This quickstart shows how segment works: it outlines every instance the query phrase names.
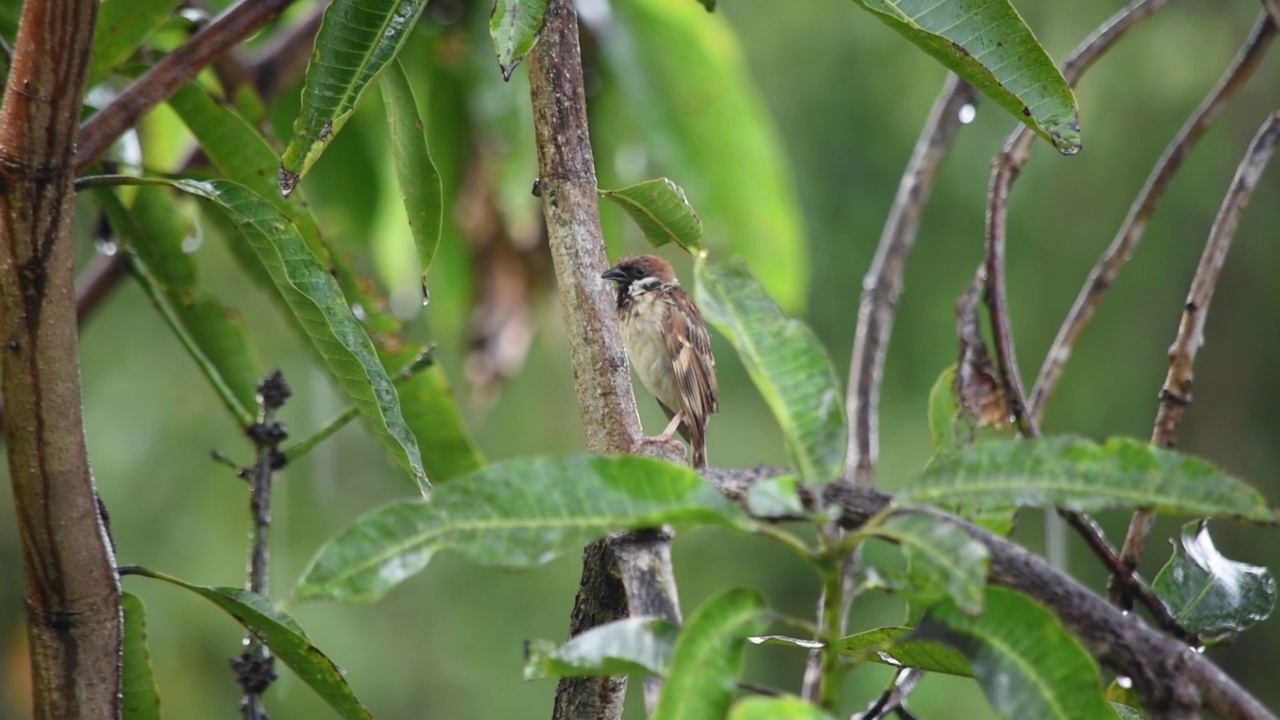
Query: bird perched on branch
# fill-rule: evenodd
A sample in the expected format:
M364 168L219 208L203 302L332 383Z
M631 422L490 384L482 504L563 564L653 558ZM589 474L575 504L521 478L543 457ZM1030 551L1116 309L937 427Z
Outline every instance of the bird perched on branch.
M617 283L617 313L630 362L645 388L654 395L670 422L659 439L668 441L677 429L692 448L694 468L707 467L706 428L710 415L718 411L718 388L714 360L707 331L701 314L681 287L669 263L657 256L632 256L620 261L600 277Z

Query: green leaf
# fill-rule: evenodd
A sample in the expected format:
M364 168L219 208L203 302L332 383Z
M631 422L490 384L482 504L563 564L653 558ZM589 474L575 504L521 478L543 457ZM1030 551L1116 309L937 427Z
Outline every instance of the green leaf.
M937 458L919 478L907 484L897 496L898 503L954 504L971 507L1056 506L1087 512L1108 509L1148 508L1161 513L1232 517L1259 522L1275 522L1276 516L1256 491L1203 460L1162 449L1132 438L1112 438L1102 444L1069 435L1044 439L995 441Z
M842 391L828 356L811 329L798 320L786 317L741 260L722 263L706 261L697 263L696 301L708 320L730 340L782 429L792 465L806 483L828 483L840 475L846 450L846 422Z
M878 628L844 637L841 641L841 654L861 661L868 660L896 667L908 667L925 671L967 677L973 677L973 671L964 655L943 644L921 640L912 636L913 628L901 626L891 626Z
M434 482L442 483L480 468L487 462L463 422L462 415L443 368L434 363L398 386L402 414L406 423L417 438L425 467ZM384 359L384 367L403 367L418 349L414 345L398 355Z
M162 717L159 693L154 676L148 647L145 617L145 606L138 596L125 592L121 597L124 620L122 687L124 720L158 720Z
M733 705L728 716L728 720L833 720L833 717L817 706L797 697L786 696L782 697L752 697L744 698Z
M799 492L799 479L792 475L781 475L753 483L747 492L746 505L750 514L757 518L802 518L810 514L804 507Z
M494 0L490 18L490 32L504 80L509 80L517 65L532 49L544 24L547 5L547 0Z
M1063 154L1071 155L1080 151L1079 116L1073 93L1055 64L1008 0L854 0L857 4L870 12L920 48L976 87L1019 120L1048 140Z
M443 203L441 178L430 156L423 124L412 89L399 60L390 63L379 81L385 106L393 152L392 157L396 175L417 251L424 292L426 287L426 277L440 240L443 214Z
M973 435L973 428L963 428L960 424L960 408L955 389L957 367L954 363L941 373L930 390L928 401L929 413L929 423L933 444L934 454L964 449L972 443Z
M1135 708L1111 701L1110 705L1120 720L1143 720L1142 714Z
M169 19L179 4L181 0L109 0L100 4L86 87L93 87L102 81L113 70L125 63L141 44L145 41Z
M678 626L661 618L633 617L616 621L590 629L561 644L545 640L534 640L526 644L525 681L555 677L600 676L634 674L665 675L670 664L679 630Z
M426 0L334 0L326 10L315 43L316 50L307 69L300 112L293 125L293 135L281 161L278 178L280 189L285 195L291 194L298 183L351 116L368 87L391 61L395 59L426 4Z
M724 718L733 700L737 681L742 671L745 642L749 637L762 633L768 625L765 601L752 589L732 589L712 598L697 611L682 630L676 645L670 671L652 720L720 720Z
M656 172L677 179L695 205L706 228L702 242L713 252L725 250L745 259L758 273L769 294L789 313L802 312L807 298L808 256L798 194L791 177L781 139L754 84L744 55L732 29L722 14L709 15L691 0L629 0L612 3L611 23L595 29L606 72L606 87L614 79L624 96L619 103L624 112L593 117L593 121L634 127L639 144L651 153ZM622 183L636 182L644 177L622 177Z
M648 242L656 248L674 241L696 257L703 251L700 240L702 235L702 222L687 199L683 189L667 178L647 181L617 190L600 190L601 196L612 200L628 213L641 229Z
M713 12L716 6L717 0L699 0L700 3L706 8L707 12Z
M1175 543L1173 556L1155 578L1152 588L1181 626L1197 635L1205 645L1228 643L1245 630L1268 617L1274 608L1276 597L1276 582L1267 569L1230 560L1218 552L1209 533L1207 520L1190 522L1183 526L1179 543Z
M351 720L366 720L372 716L354 695L340 668L314 645L303 630L291 616L274 606L267 598L243 589L196 585L166 574L140 568L134 573L173 584L198 594L225 611L256 636L305 683L342 717Z
M270 274L275 285L343 390L371 423L397 460L411 474L424 494L430 489L415 438L405 422L396 390L375 351L372 341L356 318L333 277L306 245L296 227L269 202L241 185L225 180L177 180L166 182L179 189L212 202L238 227Z
M897 543L908 561L907 587L898 589L918 602L929 603L944 597L949 598L967 614L976 615L981 613L990 555L986 547L957 525L925 514L908 512L896 514L862 533Z
M1074 637L1065 630L1051 612L1031 599L1012 590L992 586L987 589L984 614L974 619L952 603L945 602L932 608L917 632L920 638L943 642L957 649L969 659L974 674L992 706L1002 717L1019 720L1026 718L1069 720L1113 719L1116 715L1104 698L1098 669L1093 659Z
M407 578L424 569L436 552L449 548L482 565L509 568L532 568L614 531L672 524L712 524L751 527L743 511L687 468L648 458L629 456L577 456L565 458L520 459L494 464L439 487L429 499L400 501L369 513L319 550L294 591L296 599L325 598L347 602L368 602L378 599Z

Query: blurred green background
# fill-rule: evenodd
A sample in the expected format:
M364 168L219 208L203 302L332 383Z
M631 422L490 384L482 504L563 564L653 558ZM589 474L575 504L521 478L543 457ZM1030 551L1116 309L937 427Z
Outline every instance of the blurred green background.
M702 21L730 26L779 139L798 201L806 247L758 248L752 262L808 269L806 319L826 342L841 377L846 374L861 284L900 174L944 74L939 65L849 1L819 0L766 3L726 0L710 19L690 0L663 0L659 5L689 5ZM1093 261L1109 242L1155 159L1231 58L1256 17L1258 2L1183 0L1141 26L1093 69L1077 90L1085 151L1066 159L1040 141L1013 195L1009 232L1009 292L1024 379L1031 378ZM139 563L201 583L234 586L243 583L248 513L246 485L207 457L215 447L246 463L249 450L198 372L137 288L126 282L81 328L87 434L96 479L110 513L121 563ZM533 572L501 574L445 555L381 603L369 606L303 605L295 613L317 644L345 669L353 688L378 718L547 718L555 683L521 681L522 639L565 636L580 560L567 556ZM1079 345L1047 415L1046 432L1147 437L1186 289L1221 196L1251 135L1280 100L1280 59L1272 54L1187 162L1134 256ZM1280 499L1280 383L1275 380L1280 304L1280 172L1272 167L1245 215L1214 301L1180 442ZM985 191L990 161L1015 120L985 102L942 169L909 269L883 383L879 485L891 491L922 466L930 454L925 395L939 372L956 358L953 305L981 258ZM489 459L582 450L566 347L550 280L536 282L528 309L533 337L526 365L499 390L471 393L464 373L469 297L480 282L460 231L451 226L431 277L432 303L410 321L410 333L436 341L473 431ZM494 182L514 245L537 229L525 70L502 86L482 28L487 4L467 19L463 3L435 0L402 57L431 112L431 141L446 181L455 184L471 149L449 134L448 113L486 128L472 140L499 161ZM273 526L273 588L282 597L320 543L362 513L413 491L368 432L353 425L280 475ZM379 105L375 98L359 111L304 185L327 232L394 289L415 283ZM131 577L124 584L147 602L151 649L167 717L194 720L235 716L239 693L226 661L239 650L239 627L205 601L170 587ZM239 274L223 244L194 230L202 285L242 311L265 368L281 367L296 393L282 414L295 438L302 438L343 408L331 385L267 299ZM808 616L818 593L815 573L767 540L699 530L675 542L676 575L686 615L710 595L729 586L753 585L781 610ZM717 466L786 461L774 422L726 342L716 337L723 401L708 438ZM28 718L19 547L9 492L0 506L0 719ZM590 69L592 115L613 118L598 133L601 182L675 171L644 156L663 152L610 134L643 135L646 113L615 93L609 71ZM1280 623L1274 619L1210 655L1272 707L1279 707ZM1060 59L1121 2L1021 0L1016 5L1054 58ZM912 697L911 708L924 719L991 715L974 683L930 675ZM1280 540L1274 531L1219 523L1214 530L1219 547L1232 558L1280 568ZM777 687L798 688L804 654L773 647L748 649L748 678ZM331 716L307 688L284 669L268 703L278 720ZM149 119L141 140L150 165L173 164L186 140L161 110ZM891 675L878 665L853 671L845 688L845 715L868 704ZM900 622L903 605L889 596L862 598L852 614L853 630ZM605 219L614 253L643 251L639 235L611 212ZM1095 588L1105 579L1096 562L1073 540L1071 569ZM299 101L293 87L271 109L276 136L285 136ZM707 182L686 184L695 208L724 167L699 167ZM1041 548L1041 517L1027 513L1016 537ZM1151 577L1168 554L1157 539L1144 568ZM641 395L646 428L662 426L658 408ZM1122 538L1126 517L1100 518L1112 539ZM1175 534L1178 520L1162 520L1156 538ZM82 261L96 252L86 231ZM631 697L629 717L642 717L637 697ZM716 38L732 59L728 34Z

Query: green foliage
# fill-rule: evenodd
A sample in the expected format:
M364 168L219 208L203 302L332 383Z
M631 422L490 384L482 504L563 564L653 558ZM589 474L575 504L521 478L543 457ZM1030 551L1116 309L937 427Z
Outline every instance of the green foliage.
M907 560L909 569L906 576L894 588L915 602L931 603L943 598L949 598L963 611L971 615L980 615L990 556L986 546L971 537L963 528L934 516L916 513L898 513L862 531L864 535L882 538L898 544Z
M372 716L354 695L340 668L314 645L303 630L291 616L275 607L264 597L243 589L196 585L163 573L135 568L133 573L166 582L190 591L208 600L231 616L259 639L305 683L342 717L348 720L366 720Z
M964 449L971 442L971 429L967 434L960 422L960 407L955 388L957 367L953 364L941 373L929 393L929 411L928 418L935 456L942 453Z
M686 198L684 190L666 177L644 182L617 190L601 190L600 195L618 204L637 224L650 244L658 248L673 241L697 257L701 252L702 222Z
M124 720L158 720L162 717L159 693L154 677L147 639L145 607L141 599L132 593L125 592L120 596L124 620L124 634L122 656L122 674L123 714Z
M293 125L293 135L281 160L279 174L280 189L287 196L349 119L365 92L387 65L395 59L426 4L426 0L333 0L326 10L316 41L316 52L307 70L306 82L302 92L302 108Z
M1206 645L1222 644L1233 640L1241 633L1270 616L1276 601L1275 580L1266 568L1233 561L1223 556L1216 548L1209 533L1207 521L1194 521L1183 526L1179 541L1175 542L1173 555L1154 580L1151 588L1168 608L1181 627L1195 634Z
M754 482L747 493L746 506L753 517L762 518L794 518L803 517L808 514L803 505L799 492L799 479L793 475L783 475Z
M542 640L534 640L526 644L525 680L558 677L599 676L630 674L664 675L668 672L676 642L679 627L661 618L631 617L601 625L575 636L563 644Z
M696 300L707 320L731 341L782 429L791 463L803 481L811 483L829 483L841 474L846 447L846 421L841 388L827 353L812 331L801 321L786 317L743 262L733 261L723 263L706 261L697 264Z
M802 309L806 301L808 268L798 195L788 171L780 140L752 83L736 38L720 15L709 15L689 0L632 0L612 4L612 21L601 37L602 58L609 77L618 81L626 111L600 117L598 123L608 125L634 120L659 172L677 179L697 208L707 230L703 241L713 252L723 248L745 259L777 302L790 313ZM621 178L626 184L642 178Z
M490 22L490 32L503 78L509 80L517 65L533 47L543 26L548 0L495 0L492 7Z
M773 698L755 697L745 698L734 704L729 713L728 720L832 720L832 716L818 707L799 698L786 696Z
M88 74L87 87L93 87L105 79L110 72L124 64L139 47L170 18L180 4L180 0L114 0L101 3L98 13L93 49Z
M926 671L973 678L973 672L966 657L947 645L916 639L913 635L913 627L891 626L878 628L847 636L841 639L840 652L861 661L868 660L897 667L908 667Z
M854 0L858 4L976 87L1019 120L1048 140L1062 153L1070 155L1080 151L1079 116L1073 92L1052 60L1008 0Z
M762 633L767 626L765 602L753 589L733 589L715 596L696 611L681 633L676 645L670 673L653 716L653 720L722 720L733 699L735 683L742 671L744 646L749 637Z
M426 293L426 278L440 240L443 215L442 182L429 152L423 125L414 94L403 68L397 59L390 63L379 81L385 106L393 152L392 157L400 190L417 250L424 291Z
M295 589L296 599L325 598L346 602L369 602L381 597L404 580L422 570L439 550L453 549L477 564L508 568L535 567L612 531L650 527L666 524L709 524L750 527L744 512L688 469L653 459L629 456L516 459L494 464L438 488L429 499L400 501L366 515L320 550Z
M1009 589L989 586L986 593L985 610L981 617L971 617L951 602L945 602L931 609L918 632L920 637L946 643L964 654L993 708L1005 719L1038 718L1065 720L1110 720L1116 716L1104 699L1097 667L1092 658L1048 610L1029 598Z
M1274 522L1275 515L1256 491L1201 459L1166 450L1133 439L1113 438L1101 444L1075 437L1067 436L1033 440L996 441L937 458L922 475L903 488L896 499L901 503L953 504L965 507L1004 507L1011 505L1041 507L1065 507L1086 512L1114 508L1149 508L1161 513L1232 517L1259 522Z

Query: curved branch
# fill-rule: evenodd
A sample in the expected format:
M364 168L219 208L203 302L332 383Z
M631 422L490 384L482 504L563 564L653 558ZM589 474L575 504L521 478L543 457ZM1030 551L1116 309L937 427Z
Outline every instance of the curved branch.
M97 0L28 0L23 6L14 55L0 111L0 313L3 335L0 360L5 411L4 437L22 551L35 718L42 720L61 718L118 718L121 711L120 689L121 605L114 555L86 453L74 295L74 197L72 185L75 142L98 4Z
M1204 329L1211 300L1240 218L1280 139L1280 110L1266 120L1255 135L1237 169L1215 219L1191 284L1175 339L1169 350L1170 365L1160 396L1160 403L1152 434L1152 444L1170 449L1177 444L1177 429L1186 406L1190 403L1195 358L1204 341ZM1144 552L1145 543L1154 522L1154 514L1139 510L1132 517L1120 557L1123 569L1132 573Z
M852 356L846 406L849 419L849 439L843 481L867 485L872 483L878 452L878 401L886 354L899 299L903 290L903 276L938 169L949 152L961 125L959 113L964 106L977 104L980 96L971 85L951 72L947 78L931 110L902 177L872 263L864 279Z
M1070 357L1074 345L1141 238L1147 223L1182 164L1228 102L1254 73L1276 35L1276 23L1264 12L1259 18L1249 37L1221 79L1193 112L1157 162L1114 239L1092 269L1046 356L1028 402L1030 414L1040 420Z
M1144 624L1137 616L1124 613L1027 549L954 516L932 509L923 510L941 521L957 525L988 548L991 555L989 581L1022 592L1046 606L1101 664L1132 679L1150 717L1173 718L1192 717L1201 705L1218 716L1247 720L1276 720L1276 716L1202 654ZM841 509L840 525L851 531L893 503L893 496L868 487L838 483L825 489L824 501ZM745 506L747 493L755 482L789 472L786 468L760 466L744 469L710 468L702 472L703 477L726 496ZM808 506L814 498L803 497ZM778 518L761 518L770 523Z

